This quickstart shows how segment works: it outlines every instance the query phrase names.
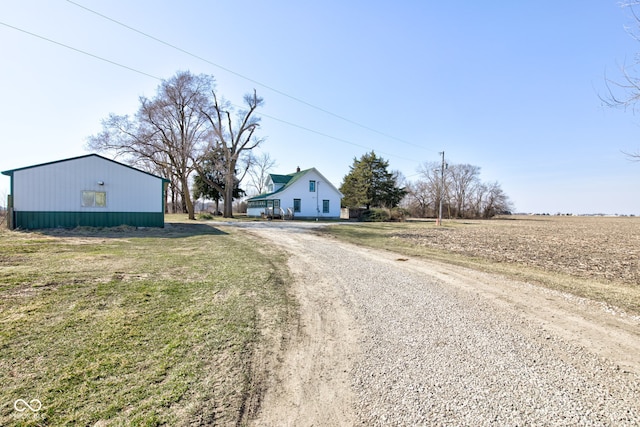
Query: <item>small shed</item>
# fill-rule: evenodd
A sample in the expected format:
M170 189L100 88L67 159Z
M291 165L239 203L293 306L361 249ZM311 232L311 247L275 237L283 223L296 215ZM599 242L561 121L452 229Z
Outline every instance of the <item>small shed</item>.
M168 181L163 178L101 156L96 154L82 156L15 169L1 172L11 178L10 187L8 224L10 228L32 229L49 228L72 228L80 226L105 227L124 225L139 227L164 227L165 194Z

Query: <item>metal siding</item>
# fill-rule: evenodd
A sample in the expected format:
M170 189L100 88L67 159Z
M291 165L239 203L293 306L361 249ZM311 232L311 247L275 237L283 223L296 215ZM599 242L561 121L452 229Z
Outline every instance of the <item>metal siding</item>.
M138 227L164 227L164 214L155 212L45 212L21 211L15 212L16 222L14 227L24 229L63 228L73 228L81 226L92 227L111 227L123 225Z
M13 192L16 211L68 211L107 212L162 212L162 180L158 178L108 160L95 156L90 156L31 168L13 171ZM82 190L107 191L107 208L82 208L81 203L81 194ZM105 185L99 185L100 180ZM160 182L160 191L157 187Z

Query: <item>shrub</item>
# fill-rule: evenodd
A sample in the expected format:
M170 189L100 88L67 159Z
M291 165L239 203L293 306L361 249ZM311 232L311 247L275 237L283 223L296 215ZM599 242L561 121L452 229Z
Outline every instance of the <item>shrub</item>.
M395 207L390 210L389 215L390 216L389 220L392 221L402 222L405 221L406 217L410 216L408 210L399 207Z
M379 208L371 208L371 209L363 211L361 217L362 221L369 222L381 222L388 221L390 218L389 211L385 209Z
M396 207L391 209L383 208L372 208L368 210L363 210L360 216L360 220L366 222L385 222L389 221L398 222L405 221L405 217L409 216L407 209Z

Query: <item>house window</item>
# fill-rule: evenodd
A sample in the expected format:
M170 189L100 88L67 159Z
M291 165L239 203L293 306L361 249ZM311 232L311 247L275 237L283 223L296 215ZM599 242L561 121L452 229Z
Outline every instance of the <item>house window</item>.
M265 208L266 206L266 200L255 200L251 201L248 201L248 208Z
M322 204L323 208L323 213L329 213L329 200L323 200Z
M316 190L316 181L314 180L310 180L309 183L309 192L315 192Z
M294 199L294 212L301 212L301 199Z
M106 192L90 191L82 191L82 207L106 207Z

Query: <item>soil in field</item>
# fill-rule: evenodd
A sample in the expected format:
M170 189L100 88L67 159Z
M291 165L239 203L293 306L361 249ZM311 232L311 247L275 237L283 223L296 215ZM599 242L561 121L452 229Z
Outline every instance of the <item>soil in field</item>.
M391 237L409 240L418 245L506 263L514 263L598 281L609 281L640 286L640 218L628 217L515 217L516 219L500 219L489 221L458 221L445 223L445 227L417 229L408 232L396 233Z

